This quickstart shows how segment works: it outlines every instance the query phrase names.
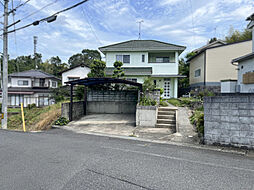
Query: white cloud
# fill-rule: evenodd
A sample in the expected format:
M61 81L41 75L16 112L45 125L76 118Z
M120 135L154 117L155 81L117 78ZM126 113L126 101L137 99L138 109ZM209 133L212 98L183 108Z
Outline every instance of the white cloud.
M180 2L183 0L163 0L159 3L162 5L172 5Z

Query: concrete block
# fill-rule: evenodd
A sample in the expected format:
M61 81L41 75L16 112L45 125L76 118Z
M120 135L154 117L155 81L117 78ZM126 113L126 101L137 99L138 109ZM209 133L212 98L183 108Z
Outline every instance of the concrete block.
M246 131L245 130L243 136L244 135L246 136L244 137L250 138L254 138L254 132ZM243 133L243 132L243 131L241 132L239 133ZM246 133L245 134L245 132L246 132Z
M249 141L249 145L254 148L254 138L250 138Z
M204 101L203 107L204 105L204 109L208 109L211 108L211 103L205 102Z
M250 102L249 101L249 97L247 96L233 96L230 98L230 102L246 103Z
M240 137L235 136L230 138L230 142L234 143L235 144L239 144L240 140Z
M238 144L243 145L249 145L250 143L249 139L247 138L239 138Z
M254 108L253 108L249 110L249 116L254 116Z
M242 131L250 131L250 124L240 124L239 126L239 130ZM254 130L254 127L253 128Z
M220 103L220 109L224 109L228 110L231 109L230 104L228 103Z
M251 124L252 122L252 118L251 117L247 117L241 116L243 117L239 117L239 119L240 123L245 124Z
M238 110L240 116L249 116L250 113L249 110Z
M218 109L220 107L220 103L212 103L211 106L211 108L216 109Z
M230 130L229 132L229 136L232 137L239 137L239 133L240 135L239 131L235 130Z
M229 107L230 105L230 109L235 110L235 109L239 109L239 103L230 103Z
M229 144L230 142L230 138L228 137L222 137L222 135L219 139L221 143L225 144Z
M249 109L249 103L239 103L238 108L242 110L244 110Z
M228 116L228 122L233 123L239 123L239 117L237 116L230 116L232 115Z
M225 123L225 122L229 122L229 116L225 115L222 115L220 118L221 121Z

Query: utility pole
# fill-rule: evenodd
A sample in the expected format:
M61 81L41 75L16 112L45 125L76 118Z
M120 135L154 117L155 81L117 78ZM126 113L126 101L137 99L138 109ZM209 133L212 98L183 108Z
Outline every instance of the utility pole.
M37 36L34 36L34 53L35 65L35 69L37 69L38 68L36 55L37 51L36 52L38 38Z
M8 23L8 4L9 0L4 0L4 18L3 37L3 75L2 80L3 78L2 95L2 108L3 118L1 124L2 122L2 129L7 129L7 116L8 98L8 32L8 27L7 29Z
M141 26L142 22L145 22L142 20L141 20L136 23L139 23L139 36L138 40L141 40Z

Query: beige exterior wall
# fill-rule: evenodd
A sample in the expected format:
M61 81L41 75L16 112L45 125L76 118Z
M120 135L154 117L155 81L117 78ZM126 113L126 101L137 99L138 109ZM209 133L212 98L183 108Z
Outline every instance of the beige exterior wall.
M252 49L252 42L250 41L245 41L247 42L236 43L231 45L227 45L215 48L209 49L206 50L206 82L220 82L220 80L227 79L237 79L237 72L236 67L231 64L232 59L251 53Z
M189 80L190 85L197 83L201 83L204 82L204 59L205 53L202 53L190 61L190 65ZM201 72L199 77L195 77L195 72L197 69L201 69Z

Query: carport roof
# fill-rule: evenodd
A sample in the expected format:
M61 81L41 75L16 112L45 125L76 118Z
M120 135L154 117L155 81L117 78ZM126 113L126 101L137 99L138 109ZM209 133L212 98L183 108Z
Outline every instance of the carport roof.
M65 82L66 84L75 85L83 85L88 86L100 84L111 83L116 83L129 84L129 85L142 87L142 84L140 83L135 82L122 79L112 78L105 77L103 78L85 78L77 80L76 80Z

